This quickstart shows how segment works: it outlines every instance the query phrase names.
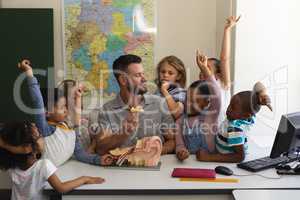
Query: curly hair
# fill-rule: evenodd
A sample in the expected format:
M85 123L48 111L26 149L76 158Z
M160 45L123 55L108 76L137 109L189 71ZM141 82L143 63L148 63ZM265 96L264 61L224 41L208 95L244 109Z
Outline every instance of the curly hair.
M34 147L34 140L32 132L32 124L29 122L25 121L23 122L11 122L4 124L3 128L1 129L0 136L4 142L10 145L14 146L31 145ZM14 154L2 148L0 148L0 169L6 170L11 169L18 168L23 169L26 167L28 158L32 155L31 153L27 154Z

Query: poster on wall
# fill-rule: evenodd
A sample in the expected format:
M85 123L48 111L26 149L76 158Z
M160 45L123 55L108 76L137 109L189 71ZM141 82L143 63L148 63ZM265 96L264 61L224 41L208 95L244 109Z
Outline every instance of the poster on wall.
M121 55L126 54L134 54L142 57L146 76L150 83L154 80L155 67L154 64L154 39L156 32L155 7L155 0L64 0L64 13L63 17L64 21L64 47L65 69L65 79L71 79L82 82L88 87L89 91L96 91L107 99L111 99L119 90L118 84L113 76L112 69L113 61Z

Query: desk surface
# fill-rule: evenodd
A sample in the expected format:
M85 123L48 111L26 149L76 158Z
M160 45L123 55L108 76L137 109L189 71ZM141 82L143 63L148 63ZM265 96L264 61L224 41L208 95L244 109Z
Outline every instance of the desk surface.
M233 191L234 200L254 200L252 199L261 200L283 200L287 198L288 196L288 199L299 199L300 194L300 190L237 190Z
M69 180L83 175L94 176L99 176L105 178L106 182L104 184L96 185L85 185L78 188L70 193L68 194L83 194L106 195L116 195L120 194L124 195L129 194L231 194L232 191L238 189L291 189L300 188L300 176L285 176L280 179L275 180L267 179L257 176L236 177L232 176L229 178L239 178L239 183L219 183L197 182L181 182L176 178L171 178L171 174L174 167L188 167L213 169L219 165L223 165L229 167L237 174L249 174L249 172L237 168L235 164L225 164L200 162L196 161L194 154L186 161L182 163L178 161L174 155L167 155L161 157L162 165L160 171L137 171L110 169L106 169L102 167L89 165L72 160L68 162L58 169L58 175L63 180ZM248 155L247 159L252 159L265 156L269 153L266 149L261 149L255 146L255 144L251 144L250 148L251 148L250 152L255 152L255 155ZM274 169L270 169L259 173L271 177L278 177ZM48 194L53 194L54 190L48 185L45 192ZM216 176L224 179L224 176L218 175Z

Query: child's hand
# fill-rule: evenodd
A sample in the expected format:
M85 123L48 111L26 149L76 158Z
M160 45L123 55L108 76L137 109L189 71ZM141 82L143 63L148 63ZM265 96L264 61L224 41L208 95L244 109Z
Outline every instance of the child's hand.
M106 179L104 179L100 177L92 177L86 176L84 177L85 181L85 184L101 184L106 181L104 180Z
M227 18L225 26L226 31L227 30L229 30L235 26L239 20L240 20L241 16L237 17L236 16L232 16L228 18Z
M196 154L196 157L198 161L205 160L205 161L209 161L210 155L209 157L209 152L205 150L200 149Z
M259 103L260 105L264 105L268 107L272 112L273 110L271 104L271 100L269 96L266 94L263 94L259 95Z
M21 63L18 63L18 68L22 70L22 71L26 73L27 76L33 76L32 68L31 66L31 62L29 60L24 59Z
M202 54L201 54L199 50L197 50L196 53L196 62L201 72L203 72L204 76L206 77L211 75L212 73L208 66L208 57Z
M204 56L206 55L200 53L200 50L197 50L196 54L196 58L197 64L200 69L200 70L204 67L208 67L208 60L207 56Z
M257 82L254 87L253 90L257 95L258 93L258 100L259 105L264 105L268 107L272 112L273 110L271 104L271 100L269 96L267 94L267 90L265 86L260 82Z
M102 166L108 166L112 165L115 161L115 160L114 156L113 156L109 154L104 154L106 155L101 156L101 162L100 162Z
M189 151L185 148L181 148L183 149L178 150L176 153L177 158L181 161L183 161L189 157Z
M163 81L161 84L161 91L167 91L168 90L170 86L170 82L166 81Z
M81 97L85 87L81 84L77 85L79 86L74 87L72 92L71 96L73 96L75 105L74 106L75 112L76 114L81 115L82 101ZM80 118L76 119L74 119L78 122L76 123L79 123L78 120L82 119L81 118L81 116L76 116ZM68 102L71 104L72 106L72 102Z
M81 98L83 93L85 89L85 86L81 84L79 84L75 89L75 100L77 98Z

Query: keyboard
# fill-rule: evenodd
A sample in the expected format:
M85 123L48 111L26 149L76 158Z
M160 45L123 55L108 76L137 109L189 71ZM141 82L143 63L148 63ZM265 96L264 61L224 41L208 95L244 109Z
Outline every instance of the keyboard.
M286 156L282 157L273 158L267 157L257 159L250 161L244 162L237 164L237 167L248 171L255 172L261 171L266 169L275 168L277 165L282 164L289 163L297 160L297 156L295 155L289 155L289 157Z

